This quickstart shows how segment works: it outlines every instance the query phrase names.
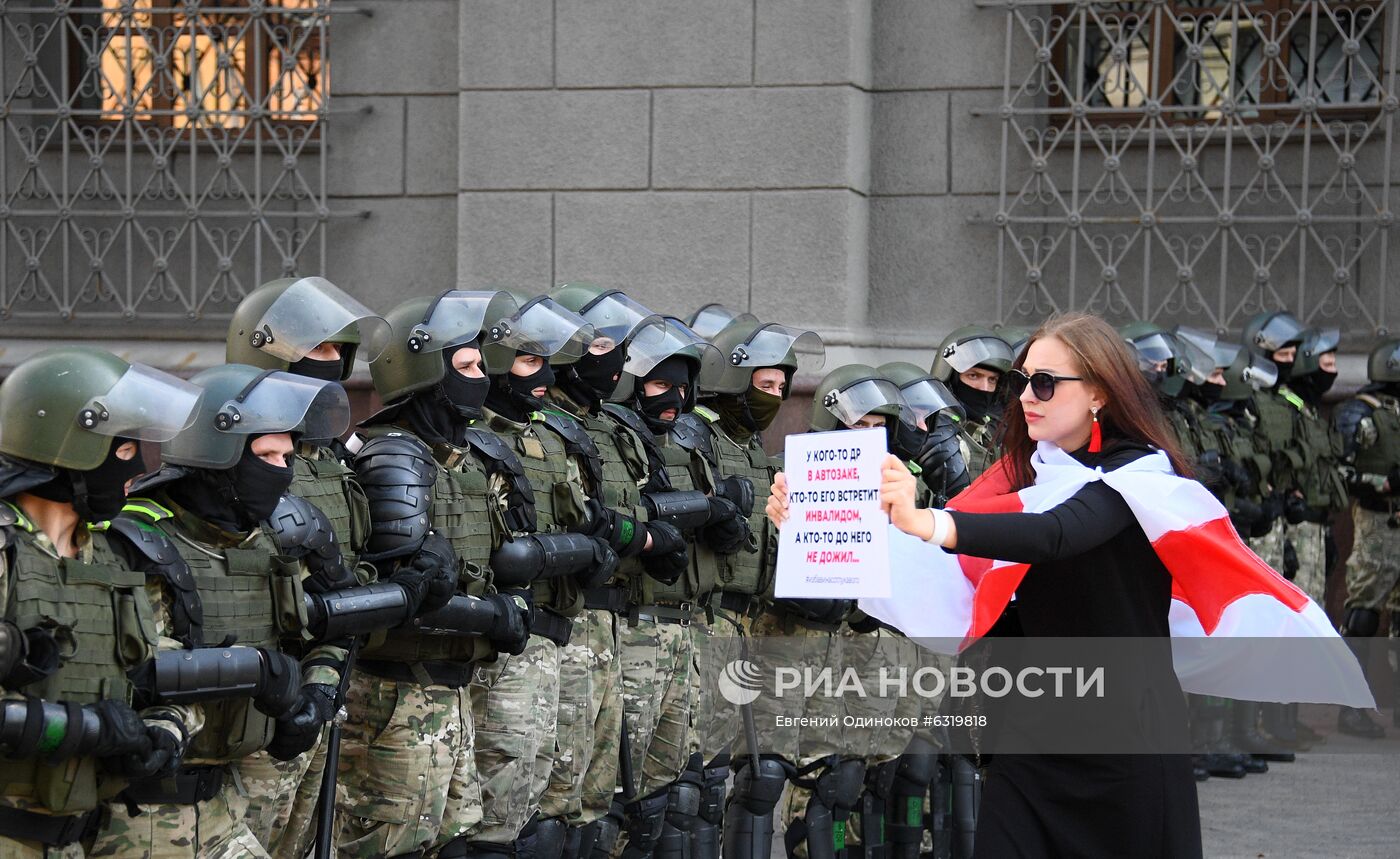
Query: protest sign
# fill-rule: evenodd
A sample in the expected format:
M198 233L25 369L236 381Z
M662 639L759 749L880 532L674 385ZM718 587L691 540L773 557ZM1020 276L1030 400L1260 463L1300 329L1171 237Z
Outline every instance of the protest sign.
M888 517L879 508L881 465L887 451L884 429L864 429L787 436L784 455L791 513L780 534L774 595L781 598L832 598L889 597Z

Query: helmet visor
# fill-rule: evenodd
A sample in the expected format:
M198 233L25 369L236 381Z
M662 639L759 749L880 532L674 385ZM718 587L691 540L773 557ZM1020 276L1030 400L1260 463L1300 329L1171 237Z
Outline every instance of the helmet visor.
M663 320L660 316L621 292L611 292L599 298L581 312L582 317L595 328L597 339L608 338L614 345L622 343L644 326L661 324Z
M383 351L391 335L389 323L324 278L306 277L292 284L270 306L251 334L253 345L278 358L290 362L298 361L322 343L329 341L360 344L356 354L371 362Z
M1140 358L1152 363L1169 361L1177 356L1177 349L1171 338L1163 333L1152 333L1130 341Z
M419 354L442 350L476 339L481 332L486 318L503 318L518 312L518 303L505 291L465 291L453 290L443 294L430 306L423 321L412 327L407 336L408 351Z
M986 365L1000 372L1005 372L1010 369L1013 356L1010 345L998 338L988 338L984 337L971 339L948 346L944 351L944 357L957 373L962 373L979 365Z
M286 432L299 432L307 439L329 439L339 436L349 425L350 411L346 390L338 383L319 380L278 371L271 371L256 378L236 397L225 402L215 416L215 429L225 433L252 435Z
M684 350L686 354L699 359L701 372L718 367L723 360L719 350L685 324L673 318L666 318L661 326L649 325L636 333L628 344L624 371L639 378L643 377L661 361Z
M772 322L756 330L747 342L735 347L727 359L732 366L757 369L768 367L785 366L789 352L799 355L800 367L793 368L808 372L818 371L824 362L824 347L820 337L814 332L795 329Z
M1341 338L1340 328L1331 327L1312 331L1303 341L1303 350L1310 357L1314 359L1318 356L1337 349Z
M595 336L594 328L581 316L569 310L550 298L542 296L529 301L517 313L493 326L486 339L493 353L511 353L512 360L515 353L522 352L550 359L551 363L563 364L575 361L585 353ZM499 362L489 362L494 368Z
M1250 356L1250 360L1243 370L1241 376L1243 380L1256 390L1262 390L1273 387L1278 378L1278 370L1275 364L1267 359L1257 356Z
M1174 333L1181 342L1190 344L1207 353L1214 364L1214 368L1224 368L1230 366L1234 359L1239 347L1228 344L1222 343L1215 334L1196 328L1188 326L1177 326Z
M1282 348L1288 343L1301 340L1304 329L1301 323L1288 313L1279 313L1268 320L1254 336L1254 345L1265 351L1271 352Z
M828 391L823 397L823 405L843 424L851 426L864 417L876 411L887 413L893 408L901 416L908 411L908 405L897 386L885 379L866 379L839 390Z
M1205 383L1209 378L1215 368L1213 355L1193 342L1185 338L1173 336L1177 347L1176 372L1189 382L1197 385Z
M199 386L142 364L131 364L129 368L105 394L93 398L78 414L77 423L83 429L100 434L160 442L167 441L194 422L196 409L203 391Z
M909 408L914 425L923 420L926 427L931 417L941 411L952 410L961 416L964 412L963 408L943 383L933 379L922 379L909 384L900 390Z
M709 304L697 311L690 328L702 337L707 339L711 339L734 320L757 321L756 317L746 312L739 312L719 304Z

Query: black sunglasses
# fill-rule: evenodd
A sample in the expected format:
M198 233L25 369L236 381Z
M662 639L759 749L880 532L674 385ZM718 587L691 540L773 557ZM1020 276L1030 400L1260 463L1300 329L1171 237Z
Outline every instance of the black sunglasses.
M1047 401L1053 398L1056 383L1066 381L1081 381L1083 377L1071 376L1057 376L1045 371L1040 371L1027 375L1022 369L1011 369L1007 375L1008 393L1018 399L1029 383L1036 400Z

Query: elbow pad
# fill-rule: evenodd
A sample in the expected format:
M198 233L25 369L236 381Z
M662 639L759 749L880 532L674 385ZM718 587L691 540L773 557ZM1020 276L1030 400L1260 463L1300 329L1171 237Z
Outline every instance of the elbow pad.
M391 433L371 439L360 448L352 463L369 504L372 526L363 558L371 562L408 556L417 552L430 528L432 519L432 489L438 475L438 468L430 450L419 440L403 434Z
M525 587L537 580L569 575L586 570L598 561L600 544L588 535L572 533L526 534L507 542L493 552L490 564L497 587L514 588Z
M410 600L403 586L390 582L379 582L367 586L347 588L323 594L304 594L304 600L307 608L308 628L318 641L335 640L350 636L356 636L398 626L410 618L413 609Z

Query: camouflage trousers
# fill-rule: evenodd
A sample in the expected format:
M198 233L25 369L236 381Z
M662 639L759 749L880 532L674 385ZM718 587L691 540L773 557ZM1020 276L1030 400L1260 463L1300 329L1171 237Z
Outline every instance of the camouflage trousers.
M678 623L621 618L619 622L622 704L626 719L627 739L633 783L629 788L633 796L644 796L673 781L684 768L691 743L693 713L695 706L695 666L690 629Z
M604 609L586 609L575 617L570 642L560 650L557 749L549 784L540 803L540 817L562 817L571 825L582 825L601 818L608 812L618 780L622 713L617 616Z
M526 650L520 655L499 654L494 661L479 664L471 688L471 704L476 732L476 766L481 809L480 822L466 831L469 839L503 845L512 842L538 808L546 788L554 757L559 689L559 648L550 639L531 634Z
M400 854L431 847L442 834L443 821L467 821L480 805L475 768L473 723L468 689L388 680L357 671L352 676L345 700L348 718L342 729L335 843L342 858L363 859Z
M91 859L98 857L142 857L146 859L232 859L243 857L266 859L269 855L247 825L248 798L231 769L219 793L208 801L194 805L139 805L140 814L133 816L121 801L110 803L110 815L85 855Z
M323 732L315 747L306 756L309 762L296 787L296 791L285 821L279 820L274 829L273 842L267 846L274 859L304 859L310 851L316 834L318 809L327 753L326 741L329 734L328 726Z
M1319 605L1323 605L1326 583L1326 569L1324 528L1322 524L1307 522L1291 525L1279 518L1266 536L1251 540L1250 545L1257 555L1277 571L1288 576L1286 566L1289 546L1297 560L1298 568L1291 580Z
M693 717L694 727L690 752L700 752L708 762L721 752L734 748L742 732L742 719L738 708L718 693L717 677L734 660L743 658L746 651L745 639L750 618L715 606L712 612L713 623L703 616L690 625L690 634L695 663L692 680L695 685L696 710Z
M0 859L84 859L85 854L81 843L75 843L62 848L48 847L37 842L0 837Z
M1392 605L1400 598L1400 527L1392 527L1386 523L1392 518L1388 513L1367 510L1354 504L1352 508L1354 527L1354 539L1351 554L1348 560L1346 577L1347 591L1346 608L1364 608L1379 611L1386 607L1388 597ZM1397 623L1393 618L1391 625L1393 635Z
M250 829L271 855L279 855L274 842L280 842L288 833L290 818L297 796L297 790L308 770L314 753L321 748L325 735L325 730L312 750L289 761L278 761L264 751L252 754L233 765L249 798L247 820ZM305 856L305 850L292 856Z

